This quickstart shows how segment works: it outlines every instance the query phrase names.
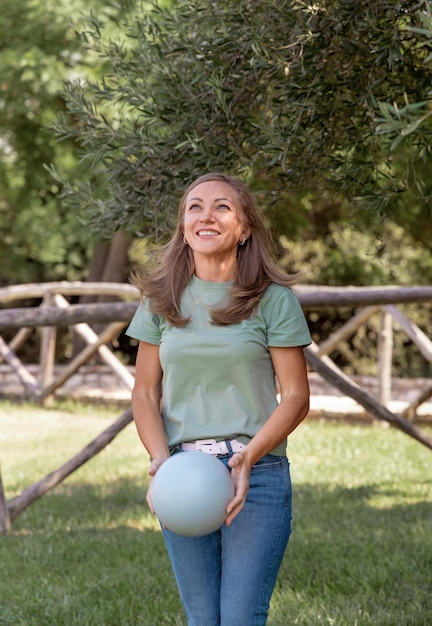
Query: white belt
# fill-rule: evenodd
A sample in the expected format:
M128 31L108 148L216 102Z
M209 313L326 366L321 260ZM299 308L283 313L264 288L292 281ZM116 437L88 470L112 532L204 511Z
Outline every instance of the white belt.
M205 439L201 440L198 440L194 442L189 442L180 444L179 448L184 451L199 451L216 456L221 455L230 454L230 452L227 441L222 441L218 442L214 439ZM235 439L228 441L231 447L233 453L243 450L246 446Z

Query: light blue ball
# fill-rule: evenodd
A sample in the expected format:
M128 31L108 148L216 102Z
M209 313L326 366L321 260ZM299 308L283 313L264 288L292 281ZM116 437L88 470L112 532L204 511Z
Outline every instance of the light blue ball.
M202 452L194 451L176 453L161 465L153 478L151 486L151 498L154 510L161 523L168 529L180 535L189 536L201 536L213 532L222 526L226 517L226 506L233 497L235 492L234 486L230 473L224 464L217 458Z

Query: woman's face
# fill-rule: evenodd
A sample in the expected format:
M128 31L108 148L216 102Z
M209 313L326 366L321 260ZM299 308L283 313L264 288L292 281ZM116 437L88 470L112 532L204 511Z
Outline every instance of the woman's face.
M231 185L222 181L206 181L193 188L186 197L184 219L184 235L195 256L199 255L212 256L219 258L236 256L238 244L241 239L248 239L251 230L244 224L244 218L237 192Z

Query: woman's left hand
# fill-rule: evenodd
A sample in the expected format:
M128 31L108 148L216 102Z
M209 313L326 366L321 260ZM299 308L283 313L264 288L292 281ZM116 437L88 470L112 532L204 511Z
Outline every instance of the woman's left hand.
M225 522L228 527L233 520L243 508L249 489L250 466L243 452L238 452L232 456L228 463L231 468L231 474L235 488L235 494L232 500L228 503L227 510L227 516Z

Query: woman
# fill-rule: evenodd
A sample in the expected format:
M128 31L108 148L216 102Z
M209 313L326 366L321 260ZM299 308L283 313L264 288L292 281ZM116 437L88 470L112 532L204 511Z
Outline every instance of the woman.
M230 176L216 173L201 176L188 187L180 204L177 228L153 271L136 281L144 298L127 332L139 341L132 405L135 422L140 437L151 458L149 476L154 476L161 464L172 454L191 449L216 455L231 470L236 493L228 505L225 525L218 531L202 537L183 537L163 528L165 541L190 626L258 626L266 623L270 599L291 529L291 487L288 461L285 453L287 437L308 414L309 390L303 348L311 342L307 325L297 299L290 287L295 280L277 269L271 251L271 240L251 193L242 182ZM280 400L278 404L275 389L275 374L279 383ZM148 503L152 509L150 484Z

